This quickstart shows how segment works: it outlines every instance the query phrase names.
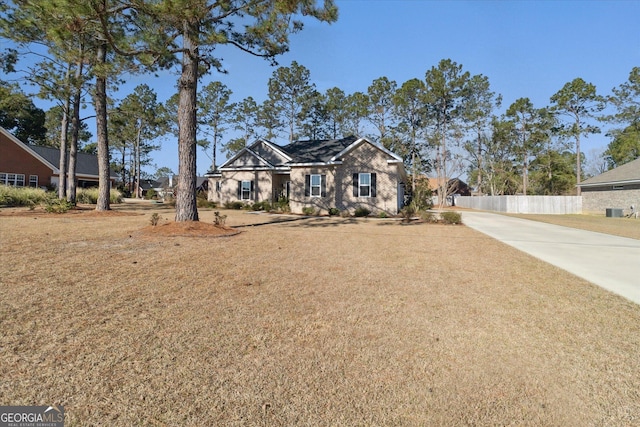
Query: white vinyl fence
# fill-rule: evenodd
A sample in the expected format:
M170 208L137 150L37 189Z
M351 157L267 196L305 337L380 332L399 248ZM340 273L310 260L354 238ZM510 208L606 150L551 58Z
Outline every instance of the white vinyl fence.
M582 196L457 196L455 200L457 206L474 209L510 213L535 214L578 214L582 213Z

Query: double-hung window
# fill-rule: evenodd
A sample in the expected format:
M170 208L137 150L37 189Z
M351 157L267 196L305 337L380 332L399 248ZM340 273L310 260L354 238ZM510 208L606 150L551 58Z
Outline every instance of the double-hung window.
M305 197L327 197L326 182L326 175L322 174L312 174L308 175L305 175Z
M377 193L376 188L376 173L353 173L353 197L376 197Z
M251 184L252 182L247 180L243 180L241 183L241 200L250 200L251 198Z
M359 197L371 197L371 174L369 173L360 173L359 176Z
M317 174L312 174L310 177L310 186L311 194L309 194L313 197L320 197L321 195L321 175Z
M37 188L38 186L38 176L36 175L30 175L29 178L29 186L32 187Z

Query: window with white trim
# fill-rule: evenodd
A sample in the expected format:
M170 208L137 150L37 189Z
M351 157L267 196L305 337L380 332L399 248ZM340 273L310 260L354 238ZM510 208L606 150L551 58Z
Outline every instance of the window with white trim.
M320 174L313 174L311 175L310 176L310 193L311 197L320 197L322 193L321 188L322 179Z
M371 197L371 174L369 173L360 173L359 176L359 197Z
M29 178L29 187L32 187L37 188L38 186L38 176L36 175L30 175Z
M0 184L11 186L25 187L25 174L4 173L0 173Z
M245 180L244 179L241 183L241 200L250 200L251 198L251 181Z

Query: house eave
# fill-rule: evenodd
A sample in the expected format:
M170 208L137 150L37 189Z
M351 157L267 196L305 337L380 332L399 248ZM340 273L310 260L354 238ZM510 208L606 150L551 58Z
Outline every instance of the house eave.
M246 166L241 167L226 167L218 169L221 172L225 172L248 171L276 171L289 170L288 168L276 167L272 166L270 167L264 166L256 167ZM210 175L204 175L207 176L212 176Z
M634 179L630 180L626 180L610 181L595 183L582 183L576 185L581 188L596 187L608 186L615 185L623 185L636 184L640 184L640 180L638 179Z
M290 166L293 167L326 167L336 165L340 165L344 162L340 161L330 161L328 162L318 162L296 163L291 163Z

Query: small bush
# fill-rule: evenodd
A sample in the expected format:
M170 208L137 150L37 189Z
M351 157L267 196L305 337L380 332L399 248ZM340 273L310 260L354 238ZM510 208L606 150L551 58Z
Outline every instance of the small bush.
M276 203L275 202L274 209L278 212L290 212L290 207L288 198L284 197L280 197Z
M461 224L461 214L457 212L451 211L446 211L441 213L441 217L443 222L446 224Z
M51 198L45 202L45 208L46 212L53 213L65 213L69 211L73 206L73 204L65 199Z
M227 209L239 210L243 208L245 204L239 201L229 201L224 203L224 207Z
M333 208L329 208L328 213L331 216L335 216L340 215L340 210L338 208L332 207Z
M357 217L365 217L369 215L370 215L371 211L368 208L364 207L359 207L355 209L354 215Z
M197 207L200 208L214 208L217 206L215 202L212 202L202 197L198 197L197 200Z
M310 216L315 215L316 212L314 207L306 206L302 208L302 213L307 216Z
M437 216L432 212L424 211L420 213L420 218L424 221L428 223L435 223L439 222Z
M156 227L160 219L160 215L157 213L153 213L151 216L150 222L152 226Z
M145 195L145 199L150 200L155 199L157 198L157 194L155 190L152 188L151 188L147 190Z
M220 215L220 213L219 211L215 211L214 214L214 224L217 226L224 226L226 221L227 215Z
M270 202L265 200L266 201L259 202L255 202L252 206L251 204L251 209L254 211L267 211L267 212L271 211L271 204Z
M380 211L377 216L379 217L377 218L387 218L390 216L384 211Z

